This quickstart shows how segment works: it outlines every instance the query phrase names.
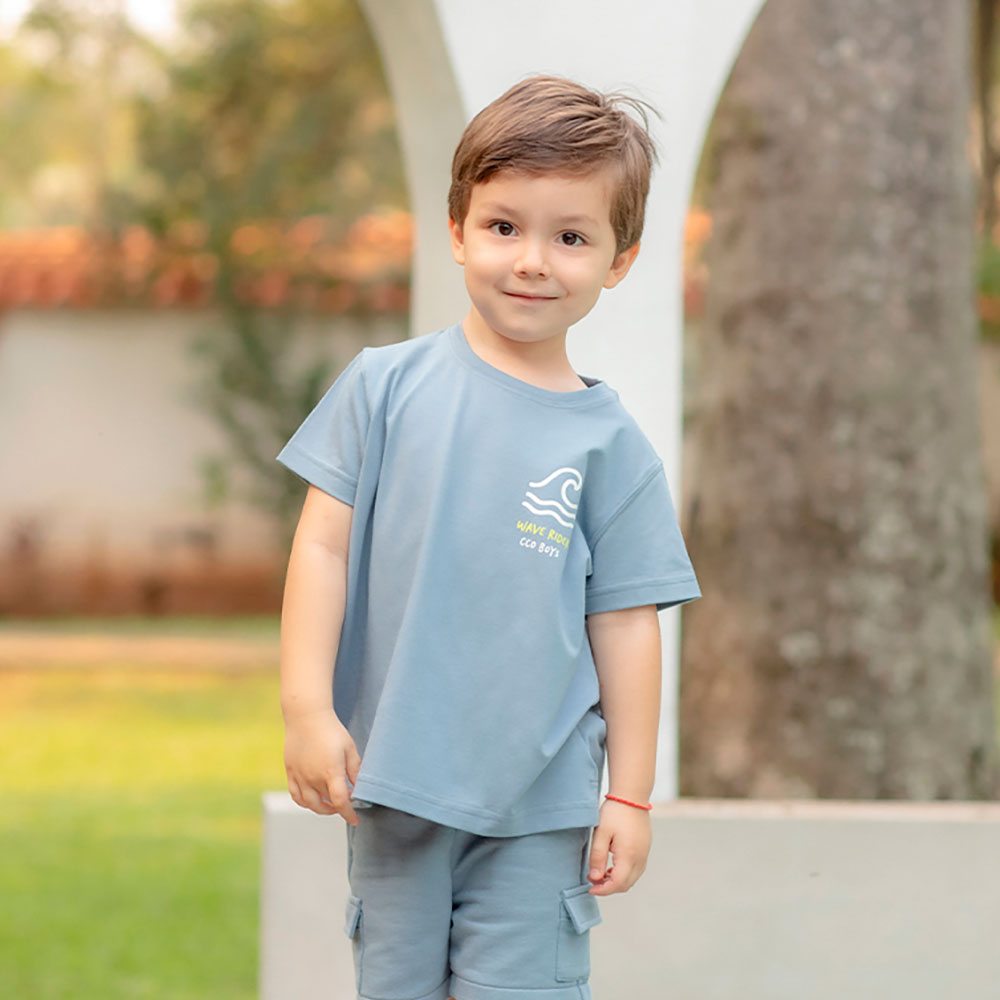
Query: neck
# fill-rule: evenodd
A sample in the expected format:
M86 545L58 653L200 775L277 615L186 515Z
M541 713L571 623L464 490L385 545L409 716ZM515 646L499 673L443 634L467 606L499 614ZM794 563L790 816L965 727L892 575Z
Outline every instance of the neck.
M558 391L564 391L587 387L573 370L566 353L566 332L540 341L523 342L502 336L491 329L473 309L462 322L467 341L475 353L486 362L514 377Z

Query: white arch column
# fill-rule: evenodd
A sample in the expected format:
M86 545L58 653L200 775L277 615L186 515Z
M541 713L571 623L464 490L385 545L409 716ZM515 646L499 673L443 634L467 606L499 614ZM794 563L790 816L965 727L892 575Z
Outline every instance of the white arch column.
M499 5L465 0L361 0L380 48L396 109L416 228L411 335L420 335L456 322L468 309L461 273L448 248L446 200L452 153L467 120L519 78L534 73L560 73L600 90L625 89L657 106L665 121L651 123L662 161L652 180L641 253L629 276L618 288L605 293L595 309L569 333L567 350L576 370L603 378L616 389L661 456L677 507L680 499L683 227L693 178L709 122L733 60L764 0L703 0L680 2L565 0L507 0ZM668 801L677 795L677 708L679 613L671 608L661 614L663 681L654 802Z

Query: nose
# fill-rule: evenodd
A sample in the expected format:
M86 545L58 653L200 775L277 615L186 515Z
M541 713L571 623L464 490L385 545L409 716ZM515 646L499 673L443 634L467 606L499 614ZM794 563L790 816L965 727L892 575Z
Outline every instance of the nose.
M549 265L542 241L526 239L520 243L518 254L514 264L515 273L522 277L547 277L549 269Z

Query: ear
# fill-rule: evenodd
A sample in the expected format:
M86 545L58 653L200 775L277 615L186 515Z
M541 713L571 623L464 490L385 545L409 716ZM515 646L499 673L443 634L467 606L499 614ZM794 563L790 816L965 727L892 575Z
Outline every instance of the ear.
M639 251L640 243L636 242L633 246L628 248L617 255L612 263L607 276L603 284L604 288L612 288L622 281L631 267Z
M464 240L461 226L449 217L448 222L452 253L457 264L464 265L465 261Z

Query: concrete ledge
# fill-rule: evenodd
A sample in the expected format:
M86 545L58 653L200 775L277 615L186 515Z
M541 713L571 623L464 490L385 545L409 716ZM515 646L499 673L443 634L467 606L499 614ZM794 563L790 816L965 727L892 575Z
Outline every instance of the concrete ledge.
M600 899L603 923L591 933L593 1000L844 1000L936 1000L953 996L968 1000L996 1000L1000 993L1000 804L961 802L921 803L805 801L680 800L656 806L652 813L654 841L646 872L629 893ZM320 817L296 806L286 793L266 793L264 799L260 977L262 1000L348 1000L355 996L350 944L341 927L346 893L346 834L341 817Z

